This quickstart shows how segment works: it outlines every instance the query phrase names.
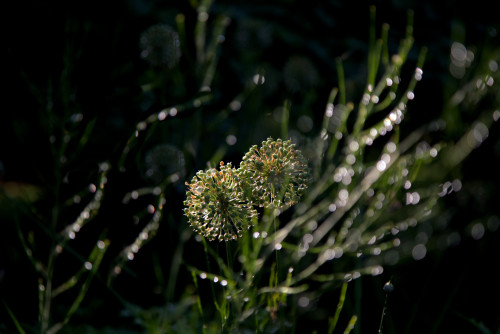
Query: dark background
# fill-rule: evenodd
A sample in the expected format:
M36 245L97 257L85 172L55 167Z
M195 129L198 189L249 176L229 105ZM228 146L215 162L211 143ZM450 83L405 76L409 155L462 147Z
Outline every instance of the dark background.
M461 81L451 78L448 69L451 42L458 41L480 52L484 44L498 45L500 29L498 15L490 1L381 1L372 3L339 1L218 1L211 7L211 14L226 13L231 19L221 50L213 91L214 101L205 111L207 128L193 123L201 121L190 112L182 113L152 141L172 143L186 152L193 146L196 152L186 156L186 176L191 176L208 161L228 134L235 134L239 140L224 153L225 161L237 161L249 146L270 135L279 136L279 127L272 119L272 112L288 97L295 107L290 124L303 115L310 115L318 129L330 89L337 84L335 58L344 59L350 99L358 102L365 78L370 4L377 5L377 27L386 22L390 24L390 48L395 52L397 44L404 35L408 8L414 11L415 50L426 46L429 50L424 72L408 117L408 129L438 117L445 102ZM63 194L72 194L95 178L97 163L106 160L116 160L126 140L134 130L135 124L166 105L173 105L198 94L199 81L184 53L179 66L185 80L182 90L169 81L151 92L142 92L140 86L159 76L140 55L139 40L142 32L159 22L175 26L175 16L180 13L185 14L188 40L197 15L187 1L129 1L53 2L49 1L8 3L3 8L3 102L0 123L0 180L36 185L45 190L41 205L51 202L50 188L56 181L49 129L64 127L63 115L69 110L84 114L83 125L96 118L95 129L85 149L64 171L68 181ZM470 322L480 322L493 333L498 333L500 318L498 277L499 231L489 231L478 241L467 235L469 223L498 214L498 195L500 156L499 125L494 123L487 141L469 157L462 169L454 171L454 176L462 179L464 190L446 199L452 222L450 226L465 235L456 247L433 252L421 261L408 260L386 269L383 276L362 278L349 294L362 293L360 333L377 332L385 296L381 288L390 278L396 289L389 296L384 328L392 333L488 333ZM0 210L0 299L6 302L23 323L36 324L37 304L36 276L24 254L13 224L14 214L4 205ZM148 306L162 303L151 284L151 259L156 256L167 265L176 243L176 226L164 226L132 269L136 273L118 282L118 290L135 303ZM92 317L85 313L77 315L76 320L97 327L119 325L120 304L98 281L84 305L87 309L107 310ZM217 113L241 91L257 67L264 68L271 83L257 93L239 113L217 122ZM130 220L127 211L118 212L120 198L104 207L99 221L110 231L110 237L122 238L124 246L137 231L125 228ZM308 59L318 73L296 91L286 80L283 65L294 55ZM112 192L120 194L142 184L140 165L131 176L115 175ZM184 192L182 183L170 190L169 210L174 217L180 217ZM0 331L14 328L4 309L0 313ZM473 109L463 114L458 127L462 129L477 116ZM324 327L310 315L310 323L298 324L307 329ZM457 133L444 133L445 138L457 139ZM357 310L348 299L347 312ZM409 61L415 61L417 53L412 51ZM48 246L40 243L40 253ZM197 257L186 252L188 260ZM185 46L193 52L194 44Z

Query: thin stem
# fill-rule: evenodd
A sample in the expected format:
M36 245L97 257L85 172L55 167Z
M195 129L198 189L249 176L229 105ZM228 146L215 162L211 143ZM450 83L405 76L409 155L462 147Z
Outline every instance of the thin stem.
M43 286L43 294L40 296L44 299L40 304L41 307L40 312L40 318L41 323L40 332L41 334L45 334L47 332L49 325L51 311L52 291L52 279L54 271L55 253L54 251L51 251L49 256L47 268L47 273L46 282L45 286L41 285L40 286L41 289Z
M330 319L329 324L328 332L329 334L333 333L334 329L335 329L341 312L343 308L344 303L347 290L348 282L344 282L341 288L340 296L339 297L339 301L337 305L336 311L333 318Z
M233 267L232 252L231 248L231 244L228 242L225 243L226 249L226 253L228 266L232 271Z
M276 262L276 283L278 280L278 275L280 271L279 258L279 251L275 246ZM277 231L277 226L276 215L273 211L273 217L274 231L275 236Z
M384 305L381 316L379 328L377 333L382 333L383 323L384 318L386 313L387 307L388 294L386 294L385 298Z

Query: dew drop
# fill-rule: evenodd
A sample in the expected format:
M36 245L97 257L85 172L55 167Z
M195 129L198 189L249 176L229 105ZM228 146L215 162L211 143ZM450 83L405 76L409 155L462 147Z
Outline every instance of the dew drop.
M386 282L383 287L383 291L387 293L390 293L394 291L394 285L389 281L390 282Z
M415 76L414 76L417 81L420 81L422 79L423 73L422 69L421 69L417 67L415 70Z
M241 106L241 102L237 100L234 100L230 102L229 107L232 111L236 111L240 110L242 105Z
M259 85L263 85L265 82L265 77L263 75L259 74L255 74L252 79L252 82L253 80L254 84Z
M177 108L174 107L169 110L169 115L172 117L176 116L178 112Z
M346 201L348 199L349 193L346 189L341 189L338 194L339 199L342 201Z
M477 240L481 239L484 235L485 231L484 225L481 223L477 223L473 225L470 232L473 239Z
M499 110L495 110L493 113L493 119L495 122L499 120L500 118L500 112Z
M351 141L350 141L349 145L349 149L353 152L357 151L359 148L359 143L357 141L353 140Z
M387 166L385 161L381 160L379 160L376 165L377 170L381 172L383 172L386 168Z
M313 235L309 233L308 233L304 235L303 238L302 237L304 243L311 243L313 240Z
M303 296L298 299L298 303L299 307L306 308L308 306L309 306L310 301L308 297Z
M206 22L208 20L209 16L209 14L207 12L203 11L201 12L199 12L198 16L198 20L201 22Z
M393 142L391 141L387 143L386 148L388 152L392 154L393 153L396 151L397 147L397 145Z
M379 275L383 273L383 267L381 266L376 266L371 269L371 273L374 277L375 276Z
M423 244L418 244L412 248L412 255L415 260L421 260L426 256L427 250L425 245Z
M230 146L231 146L235 145L237 141L237 137L233 135L228 135L226 138L226 143Z
M159 112L157 116L158 120L161 121L165 120L167 116L167 112L164 110L163 110Z
M328 103L326 108L325 115L325 116L329 118L333 116L333 113L334 107L333 103Z
M346 156L346 162L350 165L351 165L355 164L356 160L356 157L352 154L350 154Z
M392 122L395 122L397 119L397 114L394 112L390 112L389 117L388 115L388 119Z
M327 261L333 260L334 259L336 254L334 249L327 249L323 254L324 259Z

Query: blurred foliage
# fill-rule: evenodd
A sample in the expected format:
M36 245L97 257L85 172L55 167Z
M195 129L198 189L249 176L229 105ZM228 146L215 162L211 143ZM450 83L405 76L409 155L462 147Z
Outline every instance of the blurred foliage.
M437 332L468 328L494 333L500 323L499 312L486 301L500 293L492 276L500 221L496 205L500 149L497 121L500 117L498 23L488 3L465 6L457 3L403 2L377 3L377 17L368 6L337 1L309 2L280 1L270 4L265 2L193 1L175 2L131 0L123 3L9 3L6 40L8 57L6 98L0 132L0 332L134 333L217 333L223 330L272 332L377 331L385 299L388 314L382 319L385 333ZM236 243L210 243L193 235L182 212L186 189L184 185L197 171L218 165L221 160L237 165L248 148L271 136L290 138L308 159L314 180L302 203L281 213L261 209L261 223ZM388 295L381 288L390 279L396 290ZM421 51L427 49L425 64Z

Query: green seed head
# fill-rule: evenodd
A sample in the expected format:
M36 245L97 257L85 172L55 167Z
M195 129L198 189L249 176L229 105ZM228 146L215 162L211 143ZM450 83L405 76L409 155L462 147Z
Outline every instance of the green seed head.
M309 177L307 163L301 152L295 148L291 141L274 140L270 138L263 142L260 148L254 145L244 157L238 172L244 186L253 190L245 192L250 195L250 201L261 206L271 205L279 208L296 204L308 185Z
M256 210L249 204L246 201L235 170L230 163L226 165L221 162L219 171L212 168L206 171L199 171L190 183L185 183L188 187L186 194L187 198L184 203L185 207L184 212L188 219L190 225L194 231L205 236L210 240L226 241L236 239L242 236L243 232L251 227L257 216Z

